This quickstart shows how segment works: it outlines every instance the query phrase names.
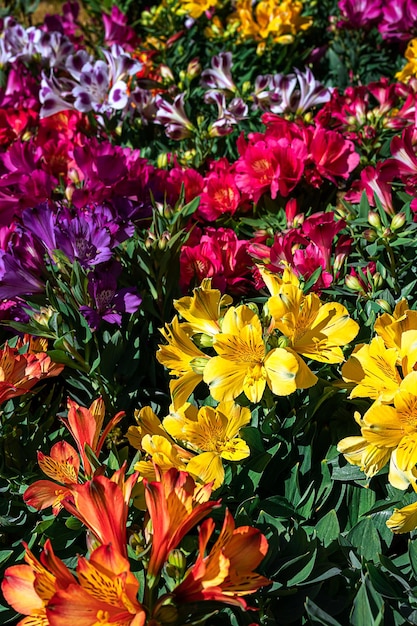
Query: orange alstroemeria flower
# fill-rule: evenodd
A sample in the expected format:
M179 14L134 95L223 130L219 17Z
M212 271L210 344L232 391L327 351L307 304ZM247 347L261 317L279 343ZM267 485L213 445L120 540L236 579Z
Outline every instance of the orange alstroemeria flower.
M254 592L261 587L270 584L270 580L258 574L253 571L260 563L268 552L268 543L265 537L259 530L249 526L236 527L232 514L227 510L225 516L223 527L217 540L208 554L206 555L207 544L211 537L215 527L214 521L210 518L202 523L199 533L199 555L195 564L186 572L184 580L173 591L174 600L178 605L209 600L247 608L247 604L241 596L247 595Z
M91 405L88 409L77 404L74 400L68 399L68 415L66 420L61 419L73 437L78 448L83 464L85 475L90 477L93 472L89 461L84 448L87 444L98 457L108 434L123 417L126 414L122 411L117 414L110 420L100 437L100 432L102 428L105 414L105 407L103 399L99 396Z
M151 524L151 548L147 574L149 585L152 586L158 578L161 570L170 552L176 548L185 535L208 514L208 512L220 505L220 501L208 501L213 487L209 484L201 487L197 487L192 477L185 472L173 468L165 473L160 474L159 481L150 482L144 479L145 489L145 497Z
M7 342L2 350L0 350L0 404L9 399L23 395L29 392L36 384L40 380L45 378L59 375L65 366L59 364L53 363L48 355L45 352L37 351L41 348L45 349L45 344L35 340L26 334L23 340L19 340L14 348L10 347ZM29 350L25 353L19 354L19 352L26 343Z
M124 480L124 467L115 474L114 481L104 476L97 476L83 484L72 485L71 494L61 500L63 507L82 522L94 535L99 542L104 545L111 543L121 555L126 556L127 551L126 544L126 535L128 507L131 491L138 477L137 473L131 475L128 479Z
M40 468L48 477L58 482L54 482L47 480L41 480L37 481L28 487L24 494L24 500L26 504L31 506L38 510L42 510L52 505L53 514L57 515L62 508L61 500L71 494L70 487L78 482L78 476L80 465L80 461L77 451L68 443L64 441L59 441L51 449L49 457L38 450L38 463Z
M119 626L144 626L146 618L146 614L142 606L137 599L139 588L139 583L131 571L128 560L124 557L111 545L103 545L92 552L89 560L83 557L79 558L77 566L78 583L69 585L66 589L61 587L48 603L46 611L49 626L93 626L113 624Z
M25 544L26 552L25 557L26 565L17 565L7 568L1 586L4 597L8 603L20 614L27 616L18 622L17 626L50 626L46 613L46 607L51 599L59 589L64 589L75 582L75 579L63 562L54 555L49 538L45 544L44 549L39 562Z

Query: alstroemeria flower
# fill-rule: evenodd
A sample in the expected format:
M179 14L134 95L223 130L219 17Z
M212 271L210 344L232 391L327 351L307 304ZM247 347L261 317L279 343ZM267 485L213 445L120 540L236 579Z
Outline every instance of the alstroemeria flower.
M26 504L40 510L52 506L53 515L57 515L62 508L61 500L71 494L70 487L78 482L78 477L80 465L80 460L77 452L71 445L64 441L60 441L52 446L49 457L38 450L38 464L40 468L51 480L38 480L27 488L24 494L24 500Z
M30 625L37 626L49 626L46 610L51 599L59 589L65 589L75 583L75 579L63 562L55 556L49 539L47 539L39 562L25 544L25 557L26 565L15 565L6 569L1 586L4 597L9 604L19 613L28 616L19 622L20 626Z
M297 277L293 275L290 283L285 276L282 280L261 268L261 273L272 295L267 302L268 310L273 320L275 329L279 330L286 339L281 343L296 353L320 362L335 363L342 363L344 358L341 346L348 344L354 339L359 330L359 325L350 317L346 307L335 302L323 303L316 294L304 295L299 286Z
M130 567L128 560L118 552L112 544L107 544L95 549L88 560L83 557L79 557L77 565L78 584L74 582L65 588L60 588L50 600L46 609L47 618L49 626L69 626L74 623L78 626L94 626L98 624L113 624L119 626L144 626L146 619L146 612L137 599L139 584Z
M206 516L208 512L219 506L220 501L209 501L212 489L210 485L197 487L190 474L173 469L160 475L158 481L148 482L145 478L145 497L151 524L148 531L150 535L151 549L147 573L148 581L151 587L159 577L160 572L170 552L179 545L184 536Z
M251 417L250 410L231 402L221 402L216 408L207 406L198 408L188 403L178 409L165 418L162 423L168 434L194 453L188 461L185 470L204 483L213 483L213 489L217 489L224 482L224 471L222 459L233 461L241 461L249 456L250 450L247 444L238 436L240 428L249 424Z
M19 340L14 348L10 347L7 342L2 350L0 350L0 403L4 402L8 399L26 394L33 388L36 383L45 378L59 375L65 366L53 363L46 353L41 348L34 351L29 341L29 335L25 335L24 341ZM20 354L20 350L24 344L28 344L28 352Z
M189 323L181 325L184 330L188 330L189 334L193 335L197 333L202 333L212 337L220 331L220 319L223 315L227 306L232 304L232 298L226 294L223 295L218 289L211 288L212 279L208 278L203 280L200 286L195 288L192 296L184 296L178 300L174 300L174 306L178 313Z
M263 337L263 332L260 320L257 314L245 304L236 308L230 307L223 319L220 333L213 337L213 346L218 356L213 357L208 361L203 374L204 381L209 385L212 397L219 401L230 401L236 399L243 391L251 402L259 402L267 385L276 395L287 395L293 392L299 386L303 384L301 380L297 379L299 372L299 362L295 355L282 348L275 348L268 352Z
M217 540L211 549L206 554L208 543L214 531L215 524L211 518L204 521L199 529L199 555L196 562L185 574L184 580L173 591L174 600L179 604L207 601L213 601L238 606L244 609L248 608L243 596L254 592L263 586L270 584L270 580L254 572L268 551L268 543L265 537L259 530L249 526L235 527L235 522L230 512L226 511L223 527Z
M170 390L174 406L181 406L186 402L195 388L203 379L203 372L209 357L199 350L179 322L177 317L174 317L171 324L167 324L161 331L169 345L160 345L156 357L159 362L167 367L176 378L170 382Z
M369 345L363 344L356 346L347 362L342 366L342 376L345 381L356 383L350 395L350 398L363 397L378 399L384 402L392 402L401 382L401 378L396 366L398 358L398 351L394 348L386 348L382 337L375 337Z
M99 542L104 545L111 543L116 550L122 555L126 556L126 536L128 508L132 488L137 479L137 474L133 474L125 481L121 478L120 471L112 479L102 476L96 476L83 484L72 485L71 494L62 499L62 506L80 520L94 535Z

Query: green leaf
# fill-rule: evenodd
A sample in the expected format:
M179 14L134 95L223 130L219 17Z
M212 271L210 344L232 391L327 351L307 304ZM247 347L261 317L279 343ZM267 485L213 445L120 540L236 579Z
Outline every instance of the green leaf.
M325 547L329 546L333 541L337 539L340 533L340 528L338 519L336 511L333 509L328 512L322 519L320 519L316 526L316 531L318 537Z
M13 553L13 550L1 550L0 553L0 566L2 566L9 558Z
M311 620L313 624L321 624L324 626L341 626L341 624L326 612L319 607L308 597L305 604L305 609L308 616Z
M381 544L378 533L369 517L361 520L351 529L346 538L357 550L359 554L368 560L375 561L379 561L379 555L381 552Z
M354 599L353 607L350 620L351 626L363 626L367 625L371 626L379 626L383 624L384 610L384 603L381 597L373 588L368 579L365 579Z
M301 583L307 579L313 570L316 561L317 553L317 548L312 553L310 558L306 564L296 575L286 581L288 586L293 586Z

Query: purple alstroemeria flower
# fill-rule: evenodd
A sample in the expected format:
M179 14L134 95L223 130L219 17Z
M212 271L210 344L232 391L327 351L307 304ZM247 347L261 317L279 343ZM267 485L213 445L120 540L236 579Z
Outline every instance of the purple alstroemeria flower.
M103 13L102 17L104 28L104 41L106 45L118 44L123 46L125 50L132 51L137 47L140 40L132 27L127 24L127 16L121 12L117 6L113 6L110 15Z
M5 253L1 251L0 254L0 300L15 298L17 296L39 293L43 292L45 288L45 284L37 278L36 274L27 270L23 264L16 259L9 253Z
M258 76L255 81L255 91L252 95L255 103L253 107L255 110L259 108L264 111L270 111L276 114L293 113L302 114L314 106L328 102L331 97L332 89L324 87L320 82L316 80L311 70L308 68L303 72L295 68L293 74L283 75L281 74Z
M55 226L55 212L50 205L46 202L35 207L26 209L22 214L22 221L25 229L38 239L51 255L57 248Z
M89 278L88 291L92 301L92 306L81 306L80 309L92 330L97 330L102 320L112 324L120 324L122 320L122 313L135 313L141 304L142 298L136 293L135 289L124 288L119 290L117 288L117 278L121 270L118 264L114 263L108 267L106 271L102 270L90 273Z
M76 260L84 267L91 267L107 261L112 257L112 248L119 243L117 239L119 229L116 216L108 209L104 207L94 207L90 210L79 211L75 217L66 207L54 207L45 203L34 208L25 210L22 216L24 227L39 241L54 262L54 253L57 249L64 253L71 263Z
M203 87L207 87L211 89L222 90L227 90L233 92L237 90L236 86L231 75L232 59L232 52L222 52L213 57L211 61L212 69L207 69L202 72L201 77L201 84Z
M57 246L68 258L72 262L76 260L84 267L94 266L107 261L112 257L112 240L109 231L96 221L92 215L80 215L72 219L65 219L60 220L59 231L57 234Z
M157 112L155 118L155 123L159 123L165 127L165 132L168 137L178 140L190 137L195 129L193 125L186 115L184 108L184 102L185 94L182 93L176 96L172 104L168 102L158 95L155 99L155 103L157 108Z
M211 90L205 93L204 100L207 103L215 103L218 108L218 119L210 125L209 130L210 136L224 136L230 134L233 130L233 126L237 124L240 121L247 118L248 111L248 107L241 98L233 98L227 105L224 93L215 90Z

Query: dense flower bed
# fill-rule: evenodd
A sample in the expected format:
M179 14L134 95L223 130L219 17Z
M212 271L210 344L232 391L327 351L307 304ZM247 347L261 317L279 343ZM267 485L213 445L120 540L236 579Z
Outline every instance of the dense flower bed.
M39 22L33 5L23 0L0 12L0 429L1 623L40 626L326 625L417 624L417 0L164 0L159 4L86 0L67 2Z

